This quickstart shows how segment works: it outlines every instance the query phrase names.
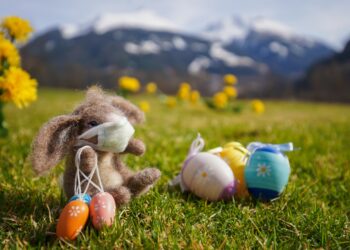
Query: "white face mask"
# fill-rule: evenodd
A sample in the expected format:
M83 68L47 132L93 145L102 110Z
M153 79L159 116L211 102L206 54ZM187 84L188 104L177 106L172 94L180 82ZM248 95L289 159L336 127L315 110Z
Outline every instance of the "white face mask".
M122 117L116 122L107 122L100 125L92 128L88 130L79 136L77 146L88 145L98 150L117 153L123 152L126 148L129 142L135 131L133 127L129 122L126 117ZM97 136L98 143L96 144L92 143L86 140L93 138L95 136Z

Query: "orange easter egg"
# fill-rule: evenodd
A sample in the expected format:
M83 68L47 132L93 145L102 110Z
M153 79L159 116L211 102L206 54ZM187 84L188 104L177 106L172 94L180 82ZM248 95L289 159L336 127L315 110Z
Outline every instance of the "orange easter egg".
M97 229L101 229L104 225L106 226L110 226L113 224L115 216L116 206L113 196L107 192L103 192L96 194L92 199L90 205L90 214L93 226Z
M56 229L57 238L61 238L70 240L74 240L78 235L86 224L89 214L89 207L84 201L80 200L75 200L68 203L64 208L60 215Z

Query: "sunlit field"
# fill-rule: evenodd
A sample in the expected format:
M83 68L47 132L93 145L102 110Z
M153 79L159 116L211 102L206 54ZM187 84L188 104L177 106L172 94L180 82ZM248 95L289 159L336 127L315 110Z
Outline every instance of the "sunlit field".
M145 124L136 128L136 135L147 144L147 152L143 157L127 156L125 160L135 170L150 166L158 167L162 173L162 177L155 187L146 195L117 210L115 225L98 232L88 225L75 242L65 242L55 239L55 227L60 211L68 201L59 187L59 177L63 170L62 163L46 177L36 178L32 172L30 163L27 159L33 137L43 123L54 116L70 112L83 98L83 92L59 90L40 90L38 100L26 109L20 110L10 105L6 106L5 113L10 131L9 138L0 140L0 249L54 246L79 247L96 249L127 248L167 249L178 248L211 249L256 248L296 249L301 248L350 248L350 150L350 106L280 101L266 101L266 112L258 116L250 110L249 101L237 101L243 108L241 114L212 110L203 105L178 104L173 108L169 108L158 98L142 95L130 97L136 103L146 99L151 105ZM245 145L252 141L275 143L293 142L300 150L289 153L292 170L288 186L280 199L270 203L264 203L251 199L211 203L168 187L168 182L178 173L192 141L199 132L206 141L206 149L213 148L230 141L239 141Z

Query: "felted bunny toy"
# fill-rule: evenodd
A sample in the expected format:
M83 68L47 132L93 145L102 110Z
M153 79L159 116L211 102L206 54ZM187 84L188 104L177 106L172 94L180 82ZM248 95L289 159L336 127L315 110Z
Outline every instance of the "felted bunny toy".
M90 146L83 150L81 154L80 169L87 175L91 172L96 163L96 154L98 161L98 166L104 190L110 193L114 198L117 206L128 203L132 197L138 196L148 191L160 176L160 171L155 168L147 168L135 173L128 168L122 161L122 154L130 153L139 156L145 152L145 144L140 140L131 138L134 130L131 124L137 124L144 121L144 113L131 103L119 96L110 96L104 93L101 88L95 86L87 90L86 100L75 109L72 114L57 116L43 125L33 143L31 158L34 171L40 176L58 164L66 156L66 165L63 177L63 187L68 198L74 195L75 176L77 172L74 159L78 149L86 145ZM93 195L99 191L95 187L89 186L87 194Z

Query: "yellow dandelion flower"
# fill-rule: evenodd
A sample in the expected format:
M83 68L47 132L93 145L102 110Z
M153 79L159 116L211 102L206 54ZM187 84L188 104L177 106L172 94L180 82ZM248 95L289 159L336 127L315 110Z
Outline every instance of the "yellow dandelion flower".
M226 94L223 92L219 92L215 94L213 98L213 103L215 107L219 109L223 109L226 108L228 102L228 98Z
M139 107L142 111L146 113L150 111L150 104L146 101L143 101L139 102Z
M119 78L119 87L124 90L126 90L132 92L137 92L140 88L140 83L138 79L133 77L125 76Z
M18 67L20 64L20 57L17 48L8 40L4 38L1 38L0 41L0 71L2 71L4 64L5 60L7 62L7 66L9 66Z
M197 90L193 91L192 91L190 95L190 100L192 104L194 104L198 103L198 102L200 99L200 95L199 91L195 91Z
M228 96L226 97L232 98L236 98L237 96L237 89L235 87L231 86L226 86L225 88L224 86L223 92Z
M178 94L179 99L184 100L188 100L190 99L191 91L191 87L188 83L185 82L181 83L178 91L178 92L177 96Z
M185 89L179 89L178 94L179 99L184 100L189 100L190 96L190 91L189 91Z
M5 39L5 37L4 33L0 31L0 41L4 39Z
M27 40L29 36L29 34L33 32L33 28L31 26L29 21L15 16L11 16L4 18L1 24L1 25L7 32L11 37L21 42L23 42Z
M166 99L166 104L169 108L173 108L177 105L177 101L176 97L170 96L169 95Z
M153 94L157 92L157 85L153 82L151 82L147 84L146 87L146 92L150 94Z
M19 108L25 107L29 105L29 104L37 99L37 82L35 79L31 79L29 74L23 70L19 68L14 67L10 67L0 79L0 88L4 92L0 96L0 101L8 102L11 101Z
M264 113L265 111L265 107L264 103L260 100L258 99L256 99L252 101L251 104L252 109L255 113L260 114Z
M186 82L182 82L180 85L180 89L184 89L188 91L192 90L191 89L191 88L190 84Z
M235 75L231 74L226 74L224 77L224 83L228 85L235 85L237 82L237 77Z

